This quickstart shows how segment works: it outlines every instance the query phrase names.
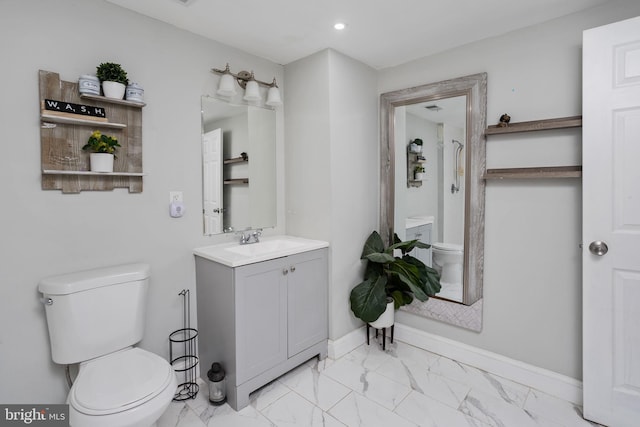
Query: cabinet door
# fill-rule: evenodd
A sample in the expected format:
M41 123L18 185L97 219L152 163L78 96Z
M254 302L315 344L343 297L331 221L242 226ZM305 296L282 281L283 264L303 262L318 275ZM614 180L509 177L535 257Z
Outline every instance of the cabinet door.
M287 359L287 339L286 335L287 309L287 276L285 272L285 258L259 263L237 268L235 282L237 369L237 383L241 384Z
M327 249L322 249L287 257L289 271L288 278L288 306L289 310L288 323L288 356L290 357L328 338L327 305L328 274L327 269Z

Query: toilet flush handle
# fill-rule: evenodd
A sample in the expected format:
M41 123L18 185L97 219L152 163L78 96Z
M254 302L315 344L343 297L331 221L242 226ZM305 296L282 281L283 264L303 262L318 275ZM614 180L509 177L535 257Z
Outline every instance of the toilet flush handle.
M53 305L53 300L51 298L47 297L48 298L40 298L40 301L45 305Z

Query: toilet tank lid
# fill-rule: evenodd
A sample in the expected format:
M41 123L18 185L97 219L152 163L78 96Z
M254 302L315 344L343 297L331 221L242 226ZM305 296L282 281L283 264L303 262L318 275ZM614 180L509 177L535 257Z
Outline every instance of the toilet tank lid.
M437 243L431 243L433 248L445 251L463 251L464 248L463 245L451 243L435 242Z
M62 295L89 290L90 289L122 283L147 279L150 274L150 266L147 264L139 263L135 264L120 265L95 269L48 277L41 280L38 288L40 292L50 295Z

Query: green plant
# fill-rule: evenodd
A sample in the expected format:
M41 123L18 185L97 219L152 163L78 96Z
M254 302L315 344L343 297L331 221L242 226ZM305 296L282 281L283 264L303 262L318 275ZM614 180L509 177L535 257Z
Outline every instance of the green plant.
M106 81L111 81L121 83L127 86L128 82L127 72L122 68L120 64L108 62L105 63L102 63L96 67L96 75L101 82Z
M425 171L425 170L424 166L418 165L417 164L414 168L414 173L424 173Z
M117 148L121 147L116 138L111 136L102 134L100 131L97 130L92 133L87 142L82 148L82 150L89 150L96 153L103 153L114 154Z
M422 139L417 138L412 141L412 142L417 145L422 146L423 144L423 143Z
M402 242L394 233L394 244L386 248L379 233L374 230L365 242L361 258L367 260L364 281L354 287L350 295L350 303L351 309L355 316L368 323L376 320L385 310L388 296L392 298L396 309L403 305L411 303L414 297L421 301L425 301L439 292L441 288L439 274L433 268L426 266L423 262L409 254L415 247L429 249L430 245L414 240ZM394 250L400 250L402 254L401 258L394 255Z

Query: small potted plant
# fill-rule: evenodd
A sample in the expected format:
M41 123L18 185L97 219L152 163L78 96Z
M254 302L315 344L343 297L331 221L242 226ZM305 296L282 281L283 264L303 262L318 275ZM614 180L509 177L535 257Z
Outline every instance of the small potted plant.
M127 72L122 68L120 64L108 62L105 62L96 67L96 76L102 83L102 87L105 97L117 99L123 99L128 81Z
M417 138L410 143L410 151L413 153L421 153L423 150L423 142L421 139Z
M90 156L90 161L91 171L98 172L113 172L113 166L115 155L117 148L121 147L116 137L102 134L100 131L96 130L91 135L86 143L81 149L85 151L91 151Z
M417 181L421 181L424 179L425 175L425 170L424 166L420 165L416 165L414 168L414 179Z
M361 258L367 260L364 281L354 287L350 294L350 307L355 316L370 325L379 329L393 325L394 319L394 310L413 301L414 297L421 301L425 301L439 292L441 288L439 275L437 271L409 254L415 247L429 249L430 245L414 240L403 242L394 234L394 244L385 249L381 236L374 230L365 243ZM394 256L395 250L399 250L402 256Z

